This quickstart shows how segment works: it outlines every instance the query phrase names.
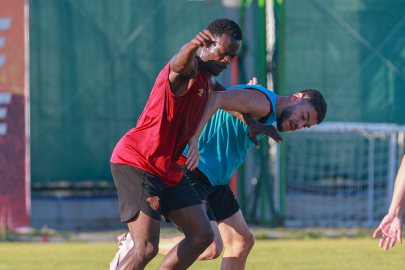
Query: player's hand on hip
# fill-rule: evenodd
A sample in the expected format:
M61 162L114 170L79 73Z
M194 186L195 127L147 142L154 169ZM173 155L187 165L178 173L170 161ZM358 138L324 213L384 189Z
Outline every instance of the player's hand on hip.
M213 35L209 30L205 29L204 30L197 34L197 36L193 39L192 39L190 43L194 45L196 47L205 47L209 48L211 45L216 44L216 41Z
M385 250L388 250L389 246L394 247L394 246L397 240L400 243L402 243L402 221L400 217L392 213L388 213L383 219L373 235L373 238L376 238L379 233L382 232L382 235L379 243L379 247L383 247L383 244ZM384 246L384 241L385 241L385 245Z
M199 156L200 156L198 148L198 139L195 138L195 136L192 136L189 141L188 144L189 147L187 153L187 159L186 164L188 169L192 171L193 170L198 166L199 162Z
M256 137L261 134L262 134L266 135L271 138L278 143L280 143L280 141L284 141L284 140L278 132L276 128L273 126L267 126L255 121L248 126L248 132L249 138L253 141L256 146L257 149L260 148L260 144Z

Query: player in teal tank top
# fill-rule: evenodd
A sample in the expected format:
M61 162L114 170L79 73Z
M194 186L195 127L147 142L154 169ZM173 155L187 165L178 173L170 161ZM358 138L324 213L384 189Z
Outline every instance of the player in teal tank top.
M207 123L198 142L198 147L200 155L199 164L197 168L207 177L213 186L223 185L227 184L230 178L237 169L244 161L246 157L248 149L255 145L248 135L248 127L240 120L231 114L219 109ZM272 125L276 119L276 107L277 97L275 93L259 85L238 85L228 89L246 89L246 88L258 90L265 94L271 105L272 109L264 123L266 125ZM188 147L184 150L183 154L187 156ZM259 140L263 138L264 134L258 136Z
M184 157L178 161L183 170L183 175L187 177L202 201L215 234L215 240L197 260L205 260L214 259L220 256L224 246L226 247L221 264L221 269L244 269L248 255L254 244L254 237L250 232L234 195L227 184L231 176L243 162L249 148L258 143L257 139L263 138L252 130L258 121L268 126L269 130L273 130L271 126L277 120L277 131L286 131L295 130L321 123L326 115L326 103L322 96L317 90L311 89L302 91L290 96L278 96L273 92L259 85L240 85L229 88L238 91L237 95L242 99L256 99L256 107L240 108L239 113L218 110L219 106L226 109L226 102L231 99L226 91L220 92L211 92L204 114L196 133L189 142L190 147L185 150L183 154L188 156L188 160ZM172 238L165 238L159 240L159 254L165 255L185 237L183 236ZM131 245L130 235L126 234L123 246L129 250ZM281 138L277 132L266 131L270 136L278 142ZM249 138L249 133L253 139Z
M226 104L232 97L231 91L212 92L206 107L205 112L195 135L190 139L187 154L187 160L185 164L187 168L194 171L190 172L183 169L183 174L187 175L188 179L202 199L198 189L202 189L207 197L207 214L215 231L215 224L210 216L210 208L214 214L220 234L216 236L214 243L198 258L204 260L203 254L209 256L214 251L222 250L222 243L226 246L222 261L221 269L244 269L247 257L254 243L254 238L251 234L234 195L227 184L230 177L245 159L248 149L254 145L248 136L248 129L242 122L250 121L249 128L252 124L246 114L267 125L271 125L277 120L277 131L293 131L321 123L325 117L327 109L326 103L321 93L314 89L304 90L289 96L276 96L274 92L257 85L237 86L231 88L242 99L255 99L256 107L241 107L237 110L243 115L222 111L217 109L222 108L226 109ZM253 139L257 134L251 134ZM222 236L222 242L217 239Z

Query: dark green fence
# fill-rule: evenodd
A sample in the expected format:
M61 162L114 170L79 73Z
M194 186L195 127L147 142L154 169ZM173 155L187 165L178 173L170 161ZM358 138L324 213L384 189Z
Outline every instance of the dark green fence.
M384 1L372 0L350 1L322 0L278 0L277 11L278 26L279 36L279 55L280 66L278 77L278 92L282 94L290 94L302 89L316 88L323 93L328 103L328 114L325 121L362 122L381 122L405 124L405 0L390 0Z
M184 43L192 39L214 19L221 17L222 9L220 0L202 1L170 0L152 0L144 1L122 0L117 1L101 0L31 0L30 5L31 117L31 170L33 183L57 181L112 180L109 165L109 160L115 144L130 128L134 127L140 115L159 72Z

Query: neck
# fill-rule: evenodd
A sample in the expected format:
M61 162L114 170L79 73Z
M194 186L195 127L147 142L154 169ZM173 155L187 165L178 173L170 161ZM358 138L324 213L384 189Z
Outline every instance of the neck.
M291 96L277 96L276 109L276 121L278 120L281 114L284 109L285 108L286 108L290 101Z

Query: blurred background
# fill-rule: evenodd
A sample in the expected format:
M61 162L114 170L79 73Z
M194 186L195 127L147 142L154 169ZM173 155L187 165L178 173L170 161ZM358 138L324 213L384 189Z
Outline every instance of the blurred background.
M183 44L191 40L214 19L225 17L235 20L243 30L243 46L235 62L216 79L226 87L247 83L253 76L279 95L289 95L303 89L316 88L323 94L328 104L328 113L324 123L308 130L281 134L286 141L279 146L263 138L260 150L252 149L245 163L232 178L230 182L248 223L277 227L349 226L377 226L388 209L398 165L404 154L405 110L405 0L399 0L184 0L113 1L103 0L0 0L0 227L18 231L47 226L58 230L91 231L126 229L126 225L120 223L117 194L110 170L109 158L118 140L136 124L159 72Z

